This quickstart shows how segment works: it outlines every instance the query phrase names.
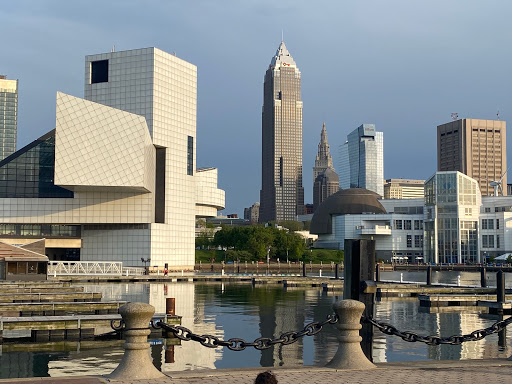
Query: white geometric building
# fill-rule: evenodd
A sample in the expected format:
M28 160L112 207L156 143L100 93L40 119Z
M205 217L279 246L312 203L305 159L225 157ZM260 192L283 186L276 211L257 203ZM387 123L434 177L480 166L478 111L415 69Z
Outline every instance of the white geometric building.
M50 259L67 259L70 248L80 248L80 261L121 261L130 266L142 265L141 259L151 259L151 265L162 266L167 263L171 269L191 268L194 264L195 218L214 216L224 207L224 191L217 188L217 169L195 170L197 71L195 66L155 48L149 48L89 56L86 60L85 100L61 93L57 93L56 129L0 162L0 237L20 242L24 239L46 237L50 245L47 249ZM30 175L31 179L16 177L20 173Z

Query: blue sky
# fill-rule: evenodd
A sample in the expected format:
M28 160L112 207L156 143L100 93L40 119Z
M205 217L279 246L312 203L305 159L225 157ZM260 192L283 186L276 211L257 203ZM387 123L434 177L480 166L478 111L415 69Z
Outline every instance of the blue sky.
M113 45L119 50L156 46L198 66L197 167L219 167L219 186L226 191L226 213L243 213L243 209L258 201L261 182L261 115L264 73L280 42L283 30L285 43L302 73L303 125L303 157L305 200L312 203L312 169L322 126L325 120L332 156L337 164L337 148L351 131L362 123L374 123L384 134L384 178L427 178L436 171L436 125L449 121L452 111L464 118L495 119L498 109L502 120L509 120L511 100L510 80L512 29L509 25L512 2L459 0L445 1L289 1L246 0L188 1L79 0L2 1L0 9L0 73L20 81L18 137L18 149L55 127L55 95L57 90L83 98L84 55L110 51Z

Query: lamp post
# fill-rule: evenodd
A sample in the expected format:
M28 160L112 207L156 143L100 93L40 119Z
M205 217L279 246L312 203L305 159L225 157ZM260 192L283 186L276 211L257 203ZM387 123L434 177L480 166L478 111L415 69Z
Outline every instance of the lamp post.
M146 259L142 258L141 259L142 263L144 264L145 274L148 275L149 275L149 271L147 265L149 262L150 264L151 259L149 258Z

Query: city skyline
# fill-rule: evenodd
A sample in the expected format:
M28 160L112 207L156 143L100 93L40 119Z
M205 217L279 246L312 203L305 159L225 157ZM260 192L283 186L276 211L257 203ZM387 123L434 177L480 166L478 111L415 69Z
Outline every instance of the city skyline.
M219 188L226 190L226 208L223 213L239 213L259 200L261 181L261 114L263 74L269 56L281 39L281 31L302 72L302 98L305 104L303 127L303 180L311 181L319 126L324 120L329 128L330 145L335 148L343 143L348 133L364 122L374 123L387 136L384 150L385 178L426 179L436 172L436 127L450 121L450 113L458 112L460 118L495 119L498 112L502 121L509 119L510 98L508 72L511 55L505 49L512 34L507 28L507 15L512 9L512 3L483 4L475 1L431 2L419 5L400 0L385 5L376 1L348 4L326 1L315 7L299 2L270 2L211 4L207 2L196 4L165 2L153 3L141 9L137 2L104 3L100 14L89 3L56 1L19 1L4 4L0 13L0 32L9 37L3 44L4 55L0 61L0 73L19 81L18 149L55 127L55 95L58 90L79 97L83 96L81 73L76 69L83 65L83 57L91 52L105 52L154 46L178 56L198 66L198 167L219 167ZM305 185L305 203L312 203L312 189ZM460 61L464 53L471 54L471 60ZM489 55L499 55L499 60L489 60ZM477 22L482 28L472 28Z

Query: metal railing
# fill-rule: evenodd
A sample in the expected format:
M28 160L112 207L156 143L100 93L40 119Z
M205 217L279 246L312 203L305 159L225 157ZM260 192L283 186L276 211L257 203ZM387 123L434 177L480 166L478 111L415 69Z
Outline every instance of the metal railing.
M60 261L50 261L48 267L48 275L53 276L78 275L92 275L115 276L121 276L123 273L123 269L122 262L113 262L91 261L72 262Z

